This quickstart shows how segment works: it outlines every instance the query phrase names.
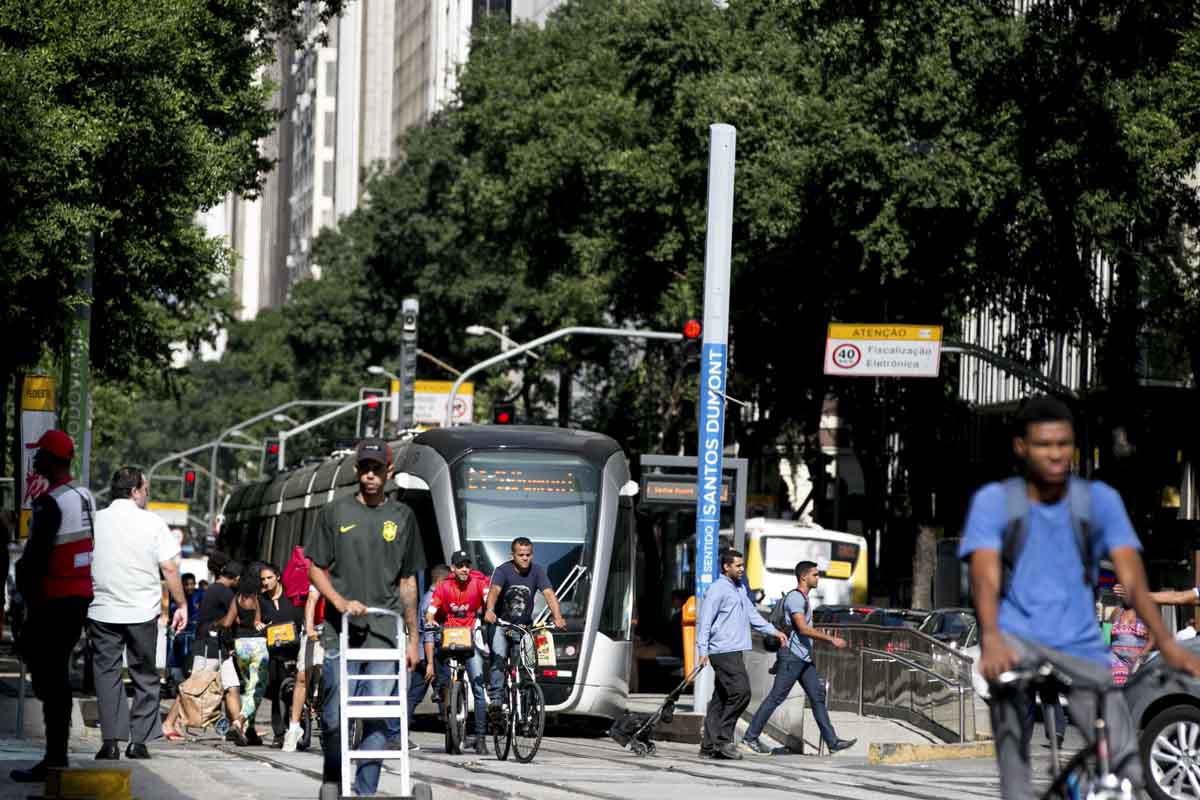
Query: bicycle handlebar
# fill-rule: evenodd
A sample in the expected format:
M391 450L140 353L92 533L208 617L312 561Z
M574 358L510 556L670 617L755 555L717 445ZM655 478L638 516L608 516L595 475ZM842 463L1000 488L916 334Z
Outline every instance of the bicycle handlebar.
M1051 685L1067 689L1071 688L1074 682L1070 677L1062 672L1051 662L1045 661L1031 668L1010 670L1002 673L994 683L994 685L1007 688L1016 686L1029 687L1038 687Z

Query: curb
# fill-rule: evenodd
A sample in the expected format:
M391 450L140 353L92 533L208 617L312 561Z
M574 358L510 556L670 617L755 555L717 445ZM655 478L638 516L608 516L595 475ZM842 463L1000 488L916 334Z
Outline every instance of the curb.
M938 761L983 758L993 758L995 753L993 740L976 742L948 744L880 743L871 743L868 758L869 763L879 765L896 765Z

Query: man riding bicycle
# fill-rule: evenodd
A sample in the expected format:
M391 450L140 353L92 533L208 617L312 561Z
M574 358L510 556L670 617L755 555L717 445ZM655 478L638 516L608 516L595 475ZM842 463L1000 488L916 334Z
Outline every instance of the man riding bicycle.
M533 562L533 544L527 537L518 537L513 540L511 546L512 559L496 568L492 576L486 603L485 622L495 627L491 642L492 656L490 691L492 702L498 706L503 702L505 667L509 643L504 629L497 625L497 603L501 602L499 619L522 626L532 625L535 595L540 591L544 596L556 628L565 631L566 625L560 611L559 604L544 567Z
M1183 649L1166 631L1147 590L1139 543L1119 494L1109 486L1069 475L1075 446L1072 414L1063 402L1048 396L1028 398L1018 414L1013 448L1026 469L1023 477L986 485L973 496L958 557L969 560L971 583L981 637L980 671L993 686L989 703L1003 798L1007 800L1034 798L1030 757L1031 697L1022 689L994 685L1009 670L1030 670L1048 661L1072 681L1069 696L1071 722L1090 739L1096 712L1096 689L1105 689L1105 711L1113 771L1139 789L1144 783L1136 747L1136 731L1121 693L1112 690L1107 652L1094 611L1098 561L1107 554L1138 612L1160 644L1165 663L1200 677L1200 658Z
M473 629L487 595L490 582L487 576L473 569L471 558L466 551L459 550L451 555L452 573L434 587L426 617L427 624L439 624L447 628L465 628L473 635ZM486 695L484 684L482 655L477 648L465 663L474 696L475 737L474 748L479 756L487 753ZM435 691L440 693L449 688L450 678L449 654L438 648L435 657ZM449 704L444 701L442 706L449 709Z

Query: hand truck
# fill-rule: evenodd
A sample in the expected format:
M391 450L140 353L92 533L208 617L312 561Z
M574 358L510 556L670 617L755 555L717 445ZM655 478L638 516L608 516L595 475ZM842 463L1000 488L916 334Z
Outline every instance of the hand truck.
M343 616L339 647L339 702L341 774L341 795L345 798L352 798L353 762L361 760L400 760L401 797L423 800L432 800L432 788L426 784L412 785L408 745L409 729L407 706L406 636L403 618L399 613L388 609L368 607L368 614L392 616L396 624L396 648L349 648L350 616ZM400 719L401 737L398 750L351 750L351 720ZM397 694L381 696L354 694L354 681L396 680ZM350 674L350 662L375 662L379 661L397 664L399 675Z

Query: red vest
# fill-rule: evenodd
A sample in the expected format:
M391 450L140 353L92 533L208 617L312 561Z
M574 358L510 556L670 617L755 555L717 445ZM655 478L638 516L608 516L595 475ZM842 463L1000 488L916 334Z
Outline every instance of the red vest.
M93 544L93 519L95 503L89 491L73 481L54 487L47 494L58 506L61 516L61 523L56 533L46 574L43 579L43 591L48 599L75 597L91 598L93 594L91 567Z

